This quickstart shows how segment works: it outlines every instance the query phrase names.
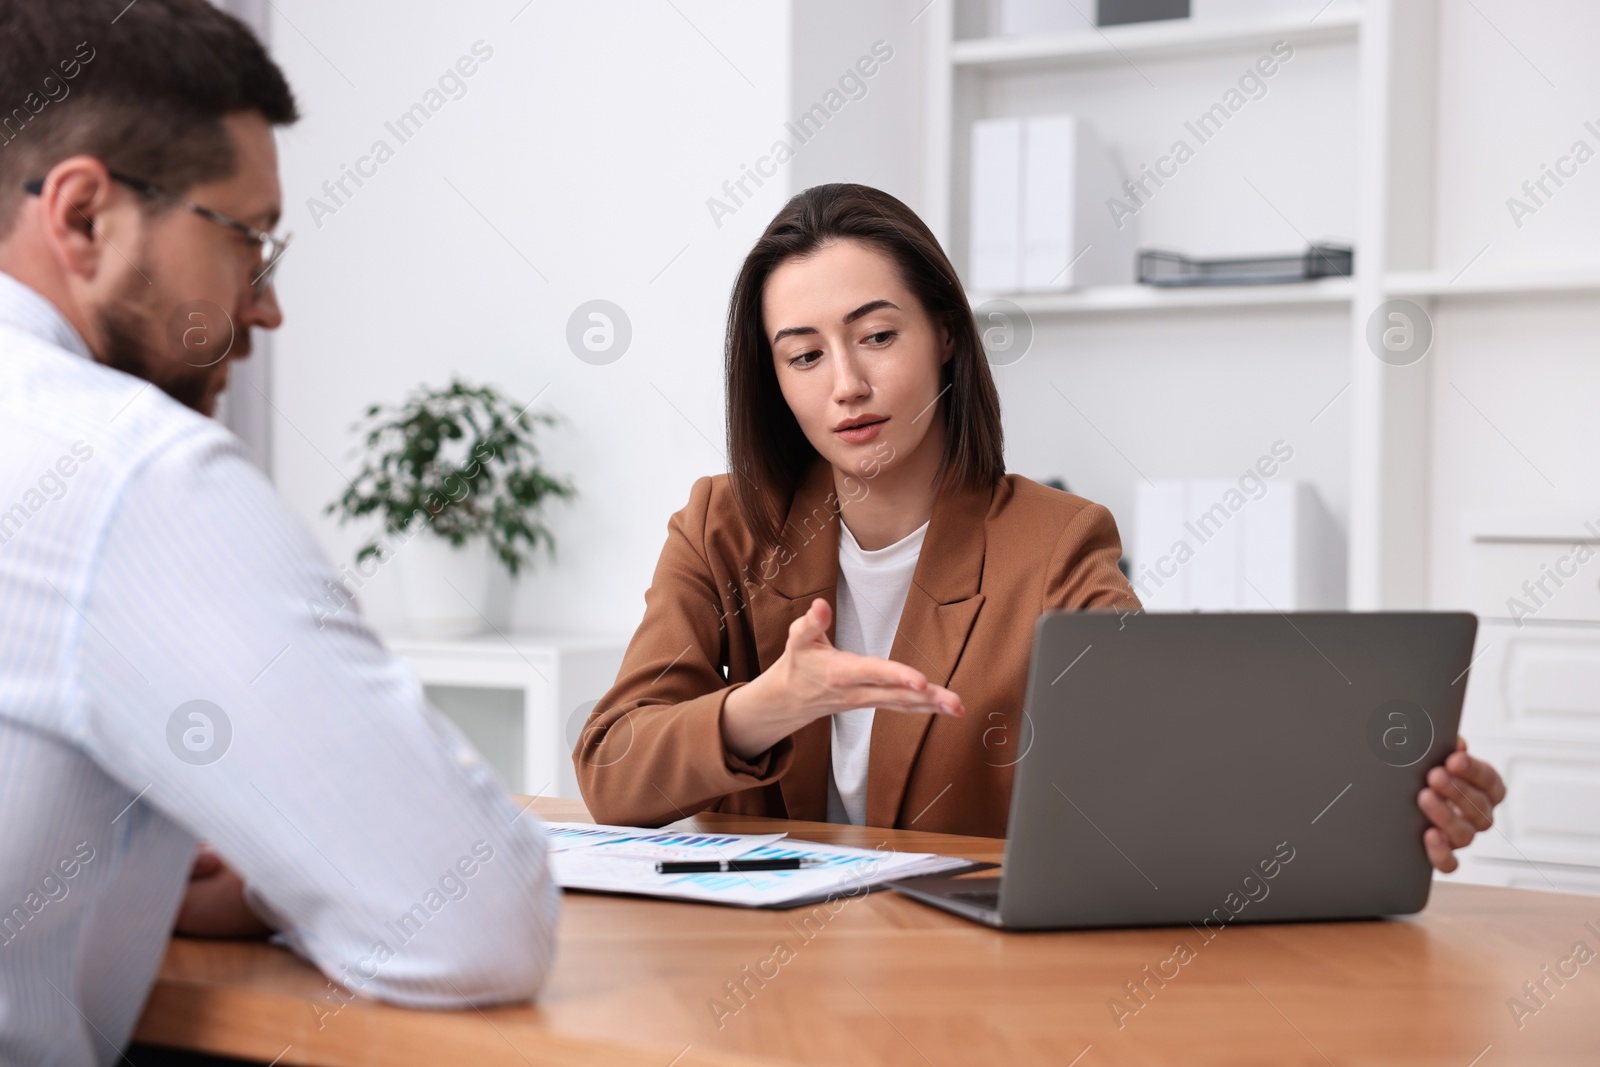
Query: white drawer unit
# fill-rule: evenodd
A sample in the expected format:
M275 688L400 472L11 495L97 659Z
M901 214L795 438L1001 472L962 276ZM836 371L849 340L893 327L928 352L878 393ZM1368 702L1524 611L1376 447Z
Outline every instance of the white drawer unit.
M526 632L492 633L449 641L388 636L387 644L412 665L432 701L461 727L510 790L524 794L576 798L580 797L570 756L574 740L588 709L613 685L626 644L625 637Z
M1496 811L1496 827L1481 836L1473 847L1476 854L1499 859L1557 863L1591 867L1600 873L1600 745L1554 743L1481 743L1468 735L1473 751L1496 764L1507 784L1507 797Z
M1600 622L1600 523L1579 517L1517 516L1475 516L1467 518L1470 539L1469 562L1473 609L1482 617L1545 622L1574 621Z
M1482 618L1464 706L1462 732L1472 740L1586 741L1600 743L1600 625L1538 623Z
M1453 875L1435 875L1440 881L1454 881L1542 891L1600 895L1600 870L1588 867L1483 857L1474 849L1472 854L1462 856L1462 866Z
M1503 617L1482 619L1460 727L1475 752L1497 765L1507 783L1508 796L1497 812L1496 826L1473 844L1464 878L1501 884L1600 893L1600 623L1514 620Z

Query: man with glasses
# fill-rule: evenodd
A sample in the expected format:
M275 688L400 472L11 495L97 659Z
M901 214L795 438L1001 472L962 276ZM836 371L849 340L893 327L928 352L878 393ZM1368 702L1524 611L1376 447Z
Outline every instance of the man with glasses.
M220 936L275 935L345 988L309 1010L331 1028L348 990L416 1006L455 1006L533 996L551 966L558 899L538 818L520 810L458 731L427 705L415 677L353 613L318 621L304 606L338 576L232 435L210 418L233 361L249 354L250 332L282 323L272 277L285 252L273 128L296 120L295 102L280 72L245 26L201 0L36 0L0 4L0 110L0 195L0 1063L117 1063L138 1019L171 930Z

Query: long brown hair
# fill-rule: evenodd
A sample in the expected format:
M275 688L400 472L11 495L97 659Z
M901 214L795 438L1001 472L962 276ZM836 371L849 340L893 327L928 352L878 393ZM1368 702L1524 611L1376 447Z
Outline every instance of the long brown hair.
M954 345L951 359L943 365L941 391L949 393L944 409L945 447L934 479L942 486L992 486L1004 476L1003 441L999 400L972 313L958 275L926 224L900 200L878 189L857 184L817 185L794 196L770 223L745 260L731 293L725 350L728 449L735 500L749 529L763 548L778 545L789 502L816 453L781 393L762 314L763 289L772 271L789 258L808 256L830 241L844 239L866 243L889 255L902 279L936 324L947 329Z

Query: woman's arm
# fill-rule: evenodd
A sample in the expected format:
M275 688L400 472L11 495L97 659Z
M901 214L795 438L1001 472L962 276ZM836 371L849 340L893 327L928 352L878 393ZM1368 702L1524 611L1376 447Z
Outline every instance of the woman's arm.
M1112 609L1129 612L1141 611L1141 605L1131 585L1117 565L1123 553L1116 523L1110 511L1102 505L1087 503L1066 523L1046 570L1043 610Z
M726 759L721 736L722 704L740 685L729 685L720 670L726 656L721 602L704 546L714 480L704 476L694 483L688 504L669 519L667 538L646 596L646 612L627 649L615 683L595 707L573 753L578 782L589 811L600 823L657 826L702 811L722 796L775 781L790 762L789 746L776 744L752 761Z

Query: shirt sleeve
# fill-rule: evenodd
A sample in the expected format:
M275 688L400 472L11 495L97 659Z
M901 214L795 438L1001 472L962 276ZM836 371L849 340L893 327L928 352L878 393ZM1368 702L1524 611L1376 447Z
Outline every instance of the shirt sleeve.
M63 590L81 618L68 722L79 743L105 770L166 815L213 845L246 882L251 905L281 926L281 937L333 979L358 992L411 1006L440 1007L532 997L551 969L559 896L549 871L543 830L536 816L521 811L457 728L427 704L413 671L383 646L350 604L337 610L339 579L310 536L228 434L209 430L190 434L136 471L110 508L98 554L76 590Z
M1135 612L1142 609L1131 585L1118 566L1122 551L1119 533L1111 512L1102 505L1086 502L1063 529L1047 567L1043 609L1047 611L1096 609Z
M573 754L576 774L590 813L601 823L654 826L696 814L730 794L778 781L793 761L793 741L786 737L751 761L727 751L721 732L722 709L729 693L744 683L729 684L721 670L725 658L723 609L703 545L713 481L703 477L694 484L689 503L669 520L668 535L646 597L646 612L627 649L615 684L595 707Z

